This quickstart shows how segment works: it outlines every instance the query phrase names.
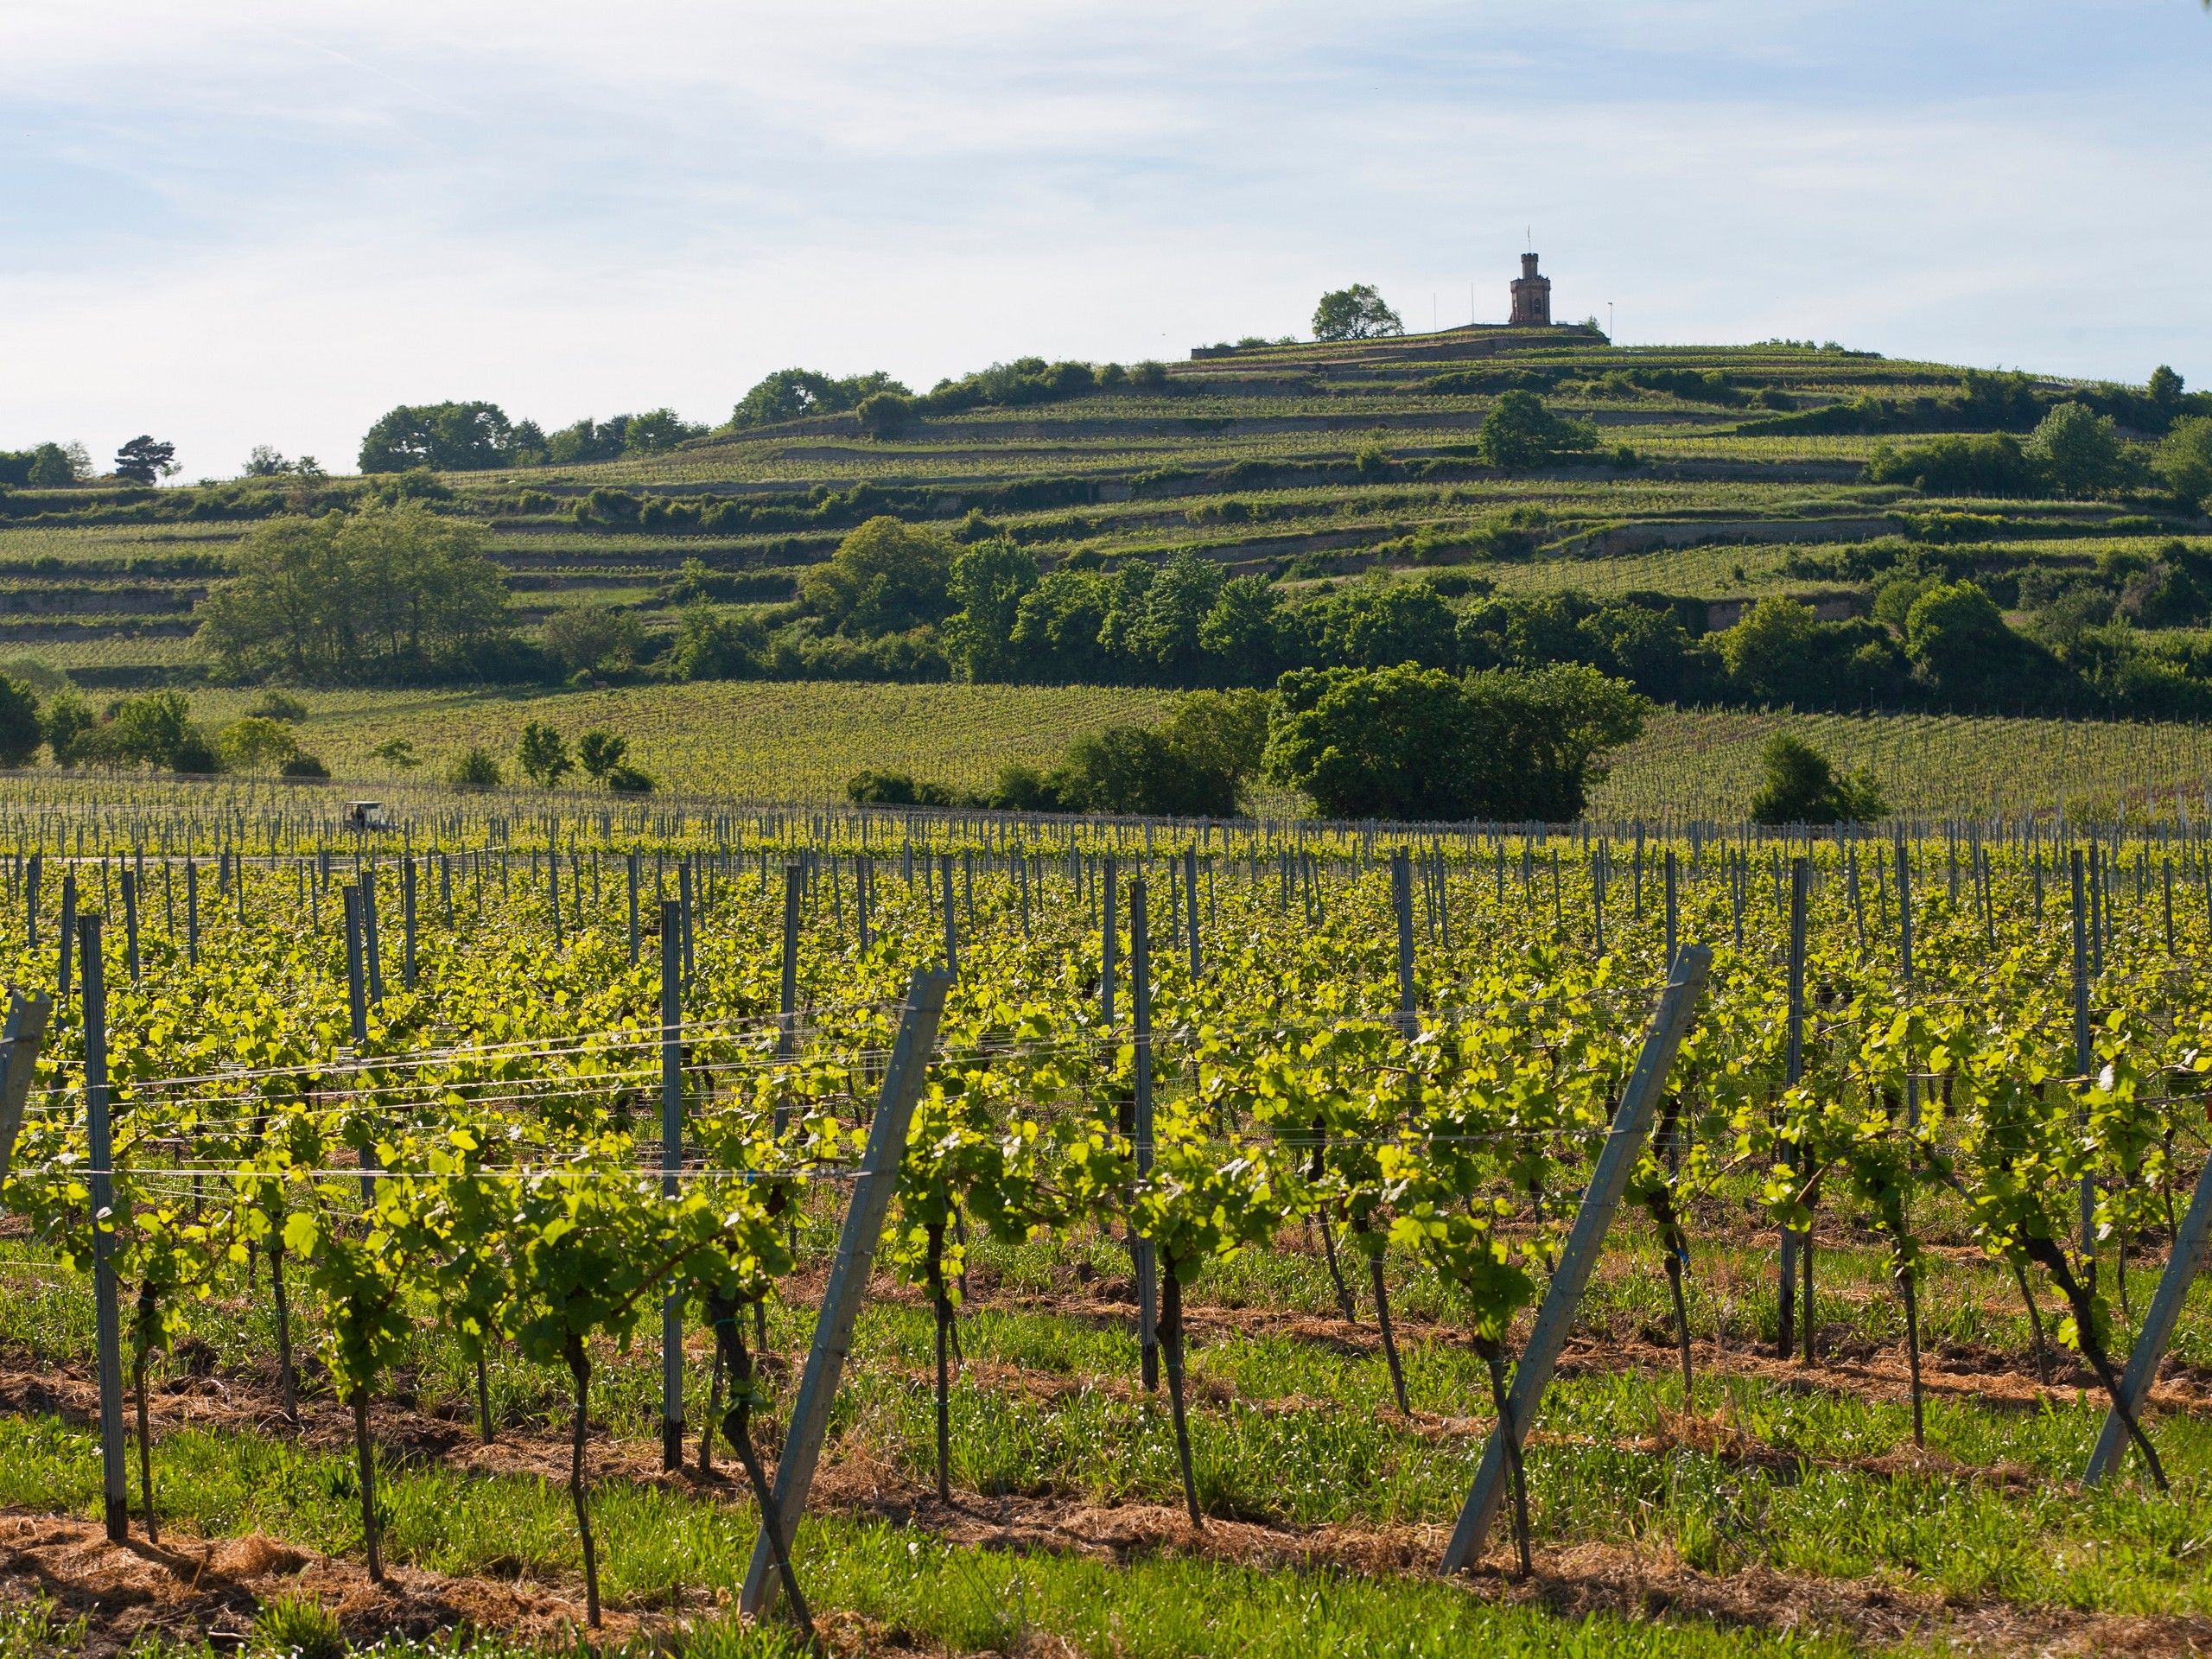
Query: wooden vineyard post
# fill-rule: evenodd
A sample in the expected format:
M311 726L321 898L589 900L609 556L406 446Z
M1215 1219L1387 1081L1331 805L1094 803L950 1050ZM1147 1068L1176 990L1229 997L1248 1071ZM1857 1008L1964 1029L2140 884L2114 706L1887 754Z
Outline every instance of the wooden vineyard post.
M2077 1090L2084 1103L2078 1116L2086 1122L2086 1093L2094 1072L2094 1055L2090 1015L2087 926L2088 916L2083 905L2083 874L2081 853L2075 849L2070 855L2073 906L2072 945L2073 1006L2076 1058ZM2094 1174L2086 1171L2081 1179L2079 1199L2082 1250L2094 1264L2095 1190Z
M120 886L125 920L128 973L134 984L141 978L137 898L138 884L133 871L126 866L120 874Z
M35 1079L35 1064L50 1020L53 1001L41 991L28 996L11 992L4 1031L0 1031L0 1182L4 1180L10 1168L29 1090Z
M788 1062L796 1053L797 984L801 909L805 878L804 865L794 859L785 865L777 1056L779 1061ZM779 1092L772 1112L775 1132L782 1134L787 1124L788 1109L785 1096Z
M1788 1084L1793 1088L1803 1080L1804 1064L1805 976L1807 958L1809 861L1799 856L1791 860L1789 898L1789 940L1788 959L1788 1013L1786 1071ZM1812 1228L1809 1224L1784 1247L1784 1279L1789 1281L1792 1248L1803 1280L1802 1308L1803 1361L1810 1364L1815 1357L1815 1290Z
M773 1500L780 1539L791 1543L804 1510L833 1404L897 1179L914 1106L921 1089L953 975L944 969L918 969L913 973L840 1238L776 1474ZM741 1611L757 1619L768 1610L778 1591L775 1551L765 1524L755 1544L741 1596Z
M357 1059L365 1058L368 1039L361 915L365 904L363 891L359 886L348 886L342 889L346 941L349 1008L352 1039ZM372 1147L365 1144L359 1149L359 1163L364 1173L360 1179L362 1202L365 1208L373 1202L373 1184L370 1173L377 1167Z
M123 1422L118 1292L112 1261L116 1224L105 1023L105 991L99 915L92 912L79 920L83 963L83 1030L90 1209L93 1226L96 1336L105 1534L111 1543L128 1541L128 1477Z
M639 961L639 854L633 849L626 856L627 901L627 937L630 963L634 968Z
M681 979L680 900L664 900L661 906L661 1134L664 1197L672 1200L677 1194L683 1163L683 1111L681 1046ZM683 1427L682 1294L672 1292L664 1299L662 1338L662 1421L664 1469L673 1472L682 1467Z
M1678 950L1678 931L1679 913L1676 855L1671 848L1666 853L1664 868L1664 970L1671 974ZM1738 920L1738 945L1741 945L1739 911Z
M1624 1189L1649 1130L1664 1081L1695 1013L1711 962L1709 947L1693 944L1681 948L1574 1221L1572 1231L1514 1373L1506 1420L1495 1426L1485 1444L1478 1474L1442 1560L1443 1573L1462 1572L1479 1555L1508 1488L1508 1435L1516 1450L1534 1421Z
M379 933L377 904L377 876L373 861L356 884L359 896L358 918L362 942L362 954L366 976L367 1000L370 1005L380 1008L383 1002L383 982L381 975Z
M1103 859L1103 882L1094 878L1098 888L1102 909L1102 972L1101 980L1102 1025L1109 1044L1116 1011L1116 971L1118 939L1117 897L1117 860L1109 853Z
M77 907L78 901L76 876L73 869L65 869L62 884L58 977L58 998L66 1003L71 994L75 946Z
M403 982L405 988L411 990L416 983L416 869L410 854L402 862L404 938Z
M954 856L948 851L941 858L944 971L956 978L958 971L957 938L957 918L953 877Z
M2212 1248L2212 1162L2202 1172L2190 1206L2176 1236L2168 1262L2133 1345L2121 1381L2121 1401L2110 1407L2083 1478L2086 1484L2097 1484L2108 1473L2129 1441L2128 1418L2139 1423L2142 1405L2173 1333L2190 1289Z
M1395 929L1396 961L1399 990L1398 1023L1402 1035L1410 1041L1417 1033L1410 861L1403 848L1394 851L1391 868Z
M1149 1173L1154 1161L1154 1104L1151 1074L1151 1012L1149 1004L1148 905L1145 877L1134 877L1129 888L1129 921L1135 1101L1133 1131L1135 1170L1140 1179ZM1147 1393L1157 1391L1159 1357L1157 1337L1157 1254L1150 1240L1137 1238L1133 1244L1141 1385Z
M188 964L196 968L199 930L198 883L195 861L188 855L185 863L187 912Z
M1194 844L1185 849L1184 860L1185 889L1188 922L1188 951L1191 979L1195 986L1202 976L1197 853Z

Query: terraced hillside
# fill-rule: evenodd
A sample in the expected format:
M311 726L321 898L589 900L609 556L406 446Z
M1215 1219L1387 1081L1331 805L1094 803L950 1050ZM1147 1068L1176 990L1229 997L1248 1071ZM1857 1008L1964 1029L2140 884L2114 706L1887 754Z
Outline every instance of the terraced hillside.
M1185 550L1299 587L1356 572L1474 563L1498 592L1656 593L1701 601L1707 626L1726 626L1751 598L1790 593L1833 614L1866 607L1885 566L1850 557L1851 547L1895 540L1967 544L2007 604L2021 567L2088 570L2207 527L2202 521L2117 503L1950 498L1862 480L1874 446L1922 429L1961 429L1961 370L1808 346L1623 350L1584 330L1479 328L1382 341L1244 349L1173 365L1150 387L1129 382L1056 401L917 418L894 436L870 436L849 412L720 435L664 454L583 466L448 476L455 509L484 518L525 629L579 602L632 606L658 629L688 597L766 605L791 598L798 575L873 512L938 520L972 536L982 523L1034 550L1041 561L1162 559ZM194 607L252 519L287 505L286 486L247 483L189 492L98 489L13 492L0 537L0 653L29 649L97 684L188 671ZM1477 459L1476 432L1498 394L1516 385L1539 389L1554 412L1594 423L1604 448L1579 463L1500 473ZM376 480L289 489L290 504L309 509L352 499ZM1819 430L1856 406L1886 399L1889 431ZM2081 389L2039 379L2028 384L2046 404Z

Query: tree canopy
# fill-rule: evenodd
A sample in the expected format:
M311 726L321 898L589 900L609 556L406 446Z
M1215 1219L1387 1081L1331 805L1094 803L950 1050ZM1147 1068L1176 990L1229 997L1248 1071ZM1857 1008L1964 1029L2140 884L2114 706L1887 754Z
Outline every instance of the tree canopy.
M496 468L506 465L514 428L499 405L486 402L448 402L432 404L397 406L379 419L364 437L358 462L363 474L397 473L423 466L435 471L470 471Z
M1294 671L1281 680L1266 754L1266 774L1277 782L1305 791L1325 816L1341 818L1570 820L1580 815L1590 789L1605 777L1604 753L1640 734L1649 704L1635 690L1584 664L1563 664L1534 672L1499 668L1461 677L1408 664L1380 670L1336 669Z
M411 680L431 677L474 677L480 652L505 629L508 600L502 571L484 552L480 526L435 514L416 503L391 507L371 505L354 514L274 518L257 525L239 542L232 577L216 586L200 604L197 645L228 677L276 676L302 683Z
M950 608L950 583L957 546L942 531L879 515L845 537L830 562L809 569L799 588L804 602L839 632L863 638L902 631L943 619Z
M1316 340L1339 341L1403 335L1403 321L1370 284L1358 283L1325 294L1317 305L1312 324Z
M1862 769L1839 778L1829 760L1808 743L1790 732L1779 732L1769 740L1762 753L1762 782L1751 806L1753 822L1771 825L1798 824L1813 825L1872 822L1885 816L1886 805L1871 772Z

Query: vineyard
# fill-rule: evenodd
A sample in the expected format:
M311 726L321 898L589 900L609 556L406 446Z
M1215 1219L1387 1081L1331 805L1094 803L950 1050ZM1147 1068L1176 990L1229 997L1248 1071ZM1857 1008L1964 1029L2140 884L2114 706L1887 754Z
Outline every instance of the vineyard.
M703 1654L836 1651L1829 1653L1890 1649L2187 1653L2210 1641L2207 1250L2212 853L2200 823L1958 818L1904 837L1774 837L1718 827L1327 829L419 797L357 828L312 793L219 796L121 784L19 794L0 817L0 946L14 994L0 1096L0 1503L6 1574L44 1596L0 1632L6 1653L429 1644L637 1641Z

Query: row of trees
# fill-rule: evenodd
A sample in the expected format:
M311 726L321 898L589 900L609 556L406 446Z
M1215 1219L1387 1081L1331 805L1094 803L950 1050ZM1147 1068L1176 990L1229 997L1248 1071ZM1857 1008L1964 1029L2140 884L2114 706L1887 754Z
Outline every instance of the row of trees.
M43 697L22 679L0 673L0 767L16 769L30 766L44 747L57 767L154 768L192 776L232 772L276 772L286 777L317 779L329 775L322 762L302 749L294 727L305 715L305 706L282 693L271 693L245 715L214 732L194 720L188 698L173 689L116 698L98 709L66 683Z
M847 791L854 802L1183 817L1233 817L1259 778L1306 794L1325 817L1567 822L1581 815L1590 791L1606 776L1605 755L1641 734L1650 705L1629 685L1575 664L1532 672L1501 668L1462 677L1409 664L1375 671L1342 668L1290 671L1274 691L1198 692L1179 698L1160 727L1118 726L1077 739L1051 769L1009 764L989 791L969 796L892 772L867 771L852 779Z
M0 487L58 488L92 481L93 474L90 456L81 443L60 444L49 441L22 451L0 451ZM141 434L119 446L111 474L117 480L149 486L177 472L174 444Z
M1269 686L1288 671L1415 665L1454 672L1584 664L1660 701L1835 707L1929 705L2163 714L2212 709L2212 659L2199 663L2194 645L2150 645L2120 626L2031 636L2012 628L1993 595L1974 580L1945 580L1939 568L1899 567L1883 588L1872 617L1823 620L1803 602L1764 599L1726 630L1704 631L1704 604L1651 595L1603 601L1570 592L1531 598L1455 597L1447 589L1486 586L1461 570L1407 582L1376 577L1299 600L1264 576L1232 577L1215 561L1188 552L1158 566L1135 561L1111 570L1079 555L1046 572L1029 549L998 537L962 546L938 530L879 517L849 536L831 559L805 573L796 605L738 614L699 603L685 613L667 666L676 678L799 676L900 678L950 675L980 682ZM2184 547L2123 579L2142 603L2185 605L2196 557Z
M2212 500L2212 416L2191 416L2174 421L2157 445L2127 441L2113 416L2078 401L2051 408L2024 441L2006 432L1940 435L1923 444L1901 447L1878 442L1868 462L1866 476L1871 482L1909 485L1926 493L2094 499L2162 486L2192 508Z
M548 434L534 420L512 421L497 404L477 401L397 406L378 419L364 437L358 462L363 474L399 473L422 466L435 471L483 471L511 467L579 464L663 453L708 432L704 425L687 423L667 407L600 422L589 416Z

